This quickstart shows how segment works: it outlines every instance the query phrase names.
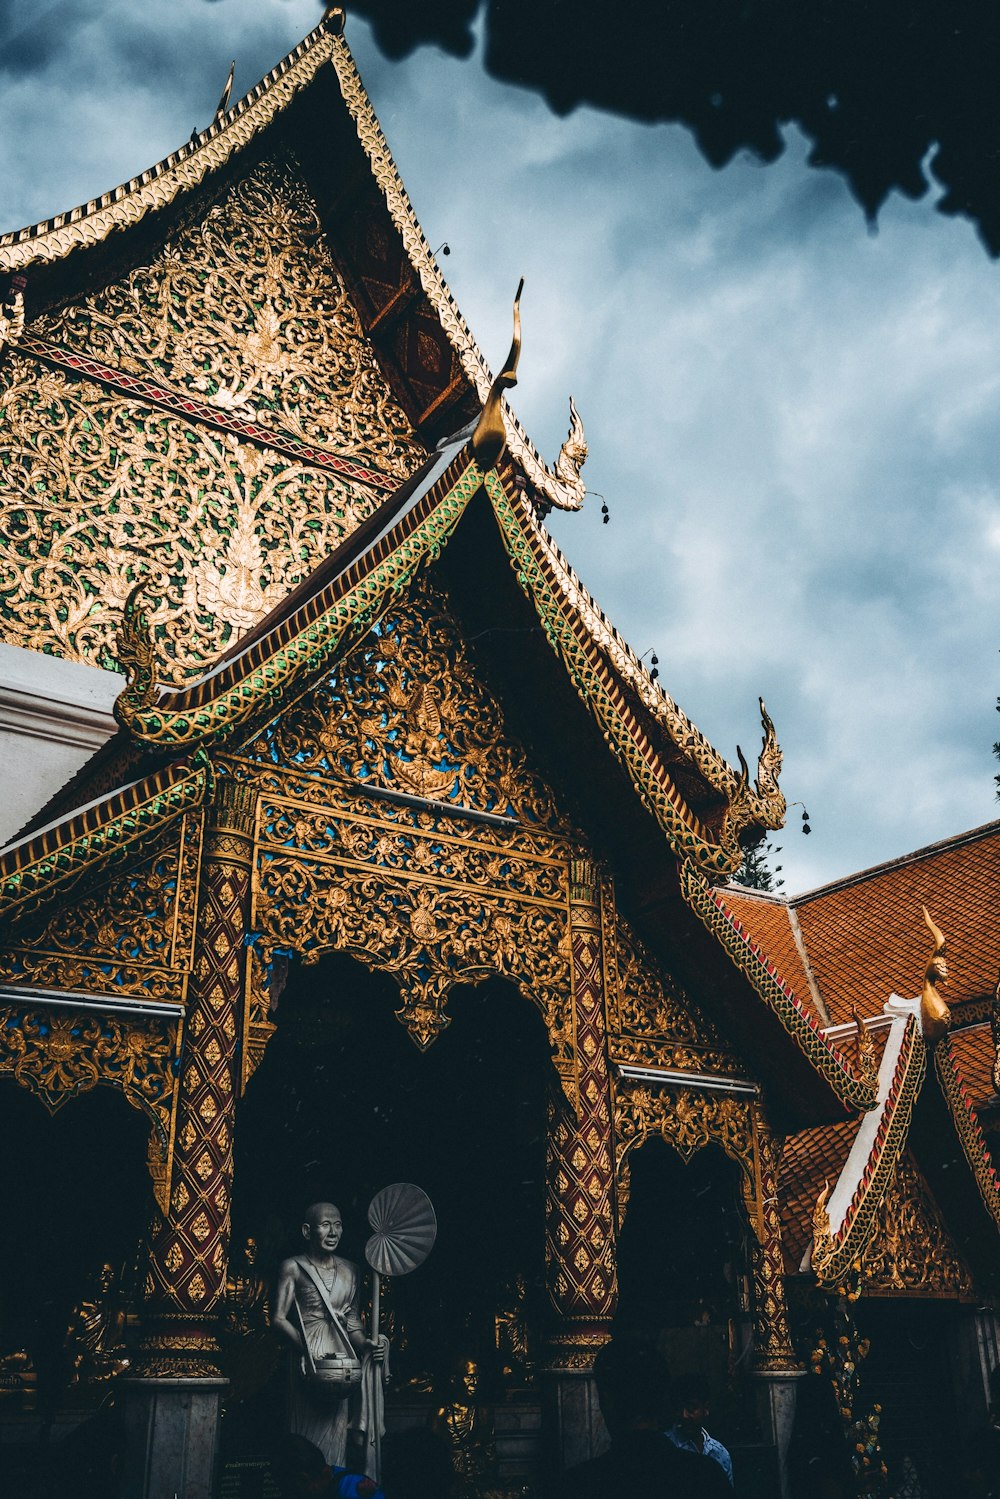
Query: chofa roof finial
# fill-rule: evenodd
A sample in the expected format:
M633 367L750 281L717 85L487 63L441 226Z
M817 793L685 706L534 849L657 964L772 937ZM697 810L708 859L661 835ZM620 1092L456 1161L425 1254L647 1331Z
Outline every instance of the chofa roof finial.
M214 120L218 120L227 110L231 96L236 68L235 58L231 64L225 85L214 115Z
M925 1040L937 1040L945 1034L951 1022L951 1011L939 993L939 986L948 981L948 971L946 959L946 941L943 934L930 917L926 907L922 907L924 921L934 940L934 946L926 970L921 995L920 1009L922 1030Z
M522 277L519 282L513 305L513 340L503 369L494 380L471 440L473 455L480 469L485 473L498 463L506 447L506 433L501 404L504 391L514 387L517 383L516 374L521 348L521 326L519 304L524 282Z

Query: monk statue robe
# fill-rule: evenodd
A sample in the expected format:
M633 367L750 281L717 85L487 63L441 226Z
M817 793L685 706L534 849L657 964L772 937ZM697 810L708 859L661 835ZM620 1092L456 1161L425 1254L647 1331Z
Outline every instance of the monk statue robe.
M366 1336L359 1312L359 1273L355 1266L335 1254L342 1235L342 1217L334 1205L319 1203L309 1208L302 1229L306 1252L283 1263L279 1275L271 1326L290 1347L287 1427L290 1432L303 1436L319 1448L330 1465L347 1466L348 1440L361 1445L361 1454L352 1454L352 1462L362 1462L366 1473L377 1481L377 1448L383 1429L382 1381L386 1371L388 1340L381 1337L376 1344ZM361 1366L347 1393L339 1395L332 1377L325 1387L322 1376L336 1364Z
M112 1379L128 1369L129 1361L124 1344L125 1312L114 1294L115 1272L110 1264L105 1263L93 1274L91 1292L72 1309L63 1344L70 1360L70 1384L101 1382Z

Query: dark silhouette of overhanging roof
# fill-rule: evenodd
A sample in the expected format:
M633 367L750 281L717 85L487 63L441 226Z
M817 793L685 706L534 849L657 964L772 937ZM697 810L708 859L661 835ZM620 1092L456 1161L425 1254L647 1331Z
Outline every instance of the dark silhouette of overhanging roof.
M491 76L537 90L559 114L585 103L642 121L678 122L691 131L705 159L717 169L746 149L767 163L784 150L782 127L796 123L812 144L809 164L840 171L870 222L893 189L914 200L940 188L938 211L972 219L990 255L1000 255L1000 8L983 0L616 0L427 0L404 6L397 0L351 0L348 10L371 19L379 45L389 56L401 57L423 43L434 43L461 57L472 52L476 18L485 14L485 62Z

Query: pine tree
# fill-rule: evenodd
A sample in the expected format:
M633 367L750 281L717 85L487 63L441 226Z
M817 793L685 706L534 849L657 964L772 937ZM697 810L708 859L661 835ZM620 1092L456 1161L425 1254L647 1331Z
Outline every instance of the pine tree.
M772 845L768 840L762 839L755 844L745 847L741 864L733 876L734 881L749 888L776 893L784 887L784 880L780 877L783 865L777 864L771 867L770 860L781 853L781 846Z

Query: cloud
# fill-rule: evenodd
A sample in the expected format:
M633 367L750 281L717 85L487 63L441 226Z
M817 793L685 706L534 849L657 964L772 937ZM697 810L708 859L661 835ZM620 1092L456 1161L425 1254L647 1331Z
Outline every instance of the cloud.
M397 65L378 52L365 25L349 19L348 36L431 245L449 241L448 280L487 357L496 363L509 346L511 294L523 273L525 345L514 403L541 450L553 458L566 432L570 391L583 413L592 450L585 476L608 500L613 522L603 528L596 498L581 515L553 517L555 536L636 649L657 648L663 682L724 754L757 746L756 694L763 692L783 740L788 796L809 806L814 835L786 832L782 857L788 889L806 887L992 819L997 647L995 580L1000 537L997 408L1000 391L1000 279L968 227L893 197L869 236L841 179L806 168L807 142L791 130L782 159L765 170L746 157L715 173L679 127L645 126L582 109L560 120L536 96L485 77L482 68L426 49ZM56 5L29 24L37 9L22 0L7 10L0 40L16 35L15 61L0 78L3 221L12 228L85 200L161 158L211 117L232 55L238 59L236 94L254 84L318 19L314 0L182 0L154 9L123 0Z

